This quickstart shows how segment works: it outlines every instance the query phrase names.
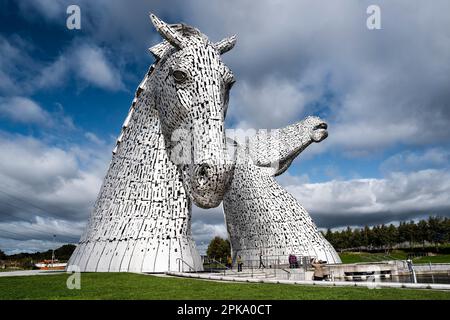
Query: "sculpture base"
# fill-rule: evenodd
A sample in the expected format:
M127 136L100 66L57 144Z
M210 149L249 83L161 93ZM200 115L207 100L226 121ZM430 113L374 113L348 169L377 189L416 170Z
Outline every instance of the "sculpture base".
M157 239L129 239L125 241L108 241L80 242L68 263L67 270L75 270L83 272L135 272L158 273L171 271L180 272L204 271L200 256L196 250L194 242L190 239L161 240Z
M292 254L301 257L308 257L333 263L341 263L339 256L334 249L317 228L308 213L291 194L282 188L268 172L266 168L257 167L250 162L244 161L236 166L233 181L224 199L224 213L234 259L240 254L242 261L255 261L259 263L260 255L269 258L280 257L281 260L288 261L288 256Z

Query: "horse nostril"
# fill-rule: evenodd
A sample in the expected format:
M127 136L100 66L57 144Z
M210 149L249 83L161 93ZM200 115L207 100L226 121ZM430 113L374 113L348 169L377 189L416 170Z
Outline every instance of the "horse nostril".
M324 129L326 130L328 127L326 123L320 123L320 124L315 126L313 130Z

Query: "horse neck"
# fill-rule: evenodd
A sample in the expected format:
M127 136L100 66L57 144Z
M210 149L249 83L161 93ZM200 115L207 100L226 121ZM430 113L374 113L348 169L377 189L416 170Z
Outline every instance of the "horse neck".
M137 89L130 108L126 118L121 128L121 131L116 141L116 145L113 151L113 155L115 155L119 146L122 142L127 131L133 130L137 130L139 126L129 126L132 122L134 123L138 121L135 116L137 108L141 108L140 109L144 107L149 108L149 113L148 115L150 124L152 124L155 132L161 133L160 122L156 109L155 102L153 98L149 97L148 90L148 86L152 77L153 77L153 72L155 68L155 64L152 64L149 69L144 78L139 85Z
M191 231L191 202L183 186L180 174L174 164L169 159L160 125L159 115L150 91L147 87L152 70L152 66L138 88L116 144L111 162L90 218L89 225L82 237L81 242L98 238L109 239L116 238L119 233L125 238L132 237L136 238L150 236L142 225L138 232L132 228L142 218L151 226L160 226L160 222L164 223L167 232L179 235L183 239L192 240ZM124 231L118 231L120 224L115 223L122 220L125 214L136 223L128 223ZM114 217L110 221L106 221L105 212L114 212ZM134 204L124 206L125 202ZM118 200L111 202L111 198Z
M167 153L165 139L161 127L160 119L155 100L150 87L152 81L154 66L152 65L136 91L136 94L126 119L123 124L121 134L117 140L117 144L114 150L114 157L123 157L128 159L133 163L139 163L142 168L146 167L145 180L152 184L152 192L155 192L151 201L167 201L176 197L177 200L174 206L181 206L183 213L177 214L181 217L187 214L188 222L190 218L191 203L182 184L181 176L176 166L170 159L168 151Z

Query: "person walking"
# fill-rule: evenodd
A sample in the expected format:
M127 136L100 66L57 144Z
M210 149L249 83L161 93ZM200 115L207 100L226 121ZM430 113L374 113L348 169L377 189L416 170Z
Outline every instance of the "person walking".
M231 271L232 269L232 260L231 256L227 256L227 269L228 267Z
M257 268L265 268L265 266L263 262L263 256L261 251L259 254L259 267Z
M238 255L237 260L238 272L242 272L242 264L243 266L242 260L240 255Z

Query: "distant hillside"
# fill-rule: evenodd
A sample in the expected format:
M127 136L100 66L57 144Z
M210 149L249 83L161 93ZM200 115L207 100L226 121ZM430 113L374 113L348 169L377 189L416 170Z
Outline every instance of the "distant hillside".
M16 260L31 259L34 261L38 261L46 259L52 259L52 249L44 252L28 253L22 253L10 255L1 254L1 249L0 251L0 259L7 260ZM66 244L55 250L55 258L61 261L65 261L69 259L73 252L76 246L72 244Z

